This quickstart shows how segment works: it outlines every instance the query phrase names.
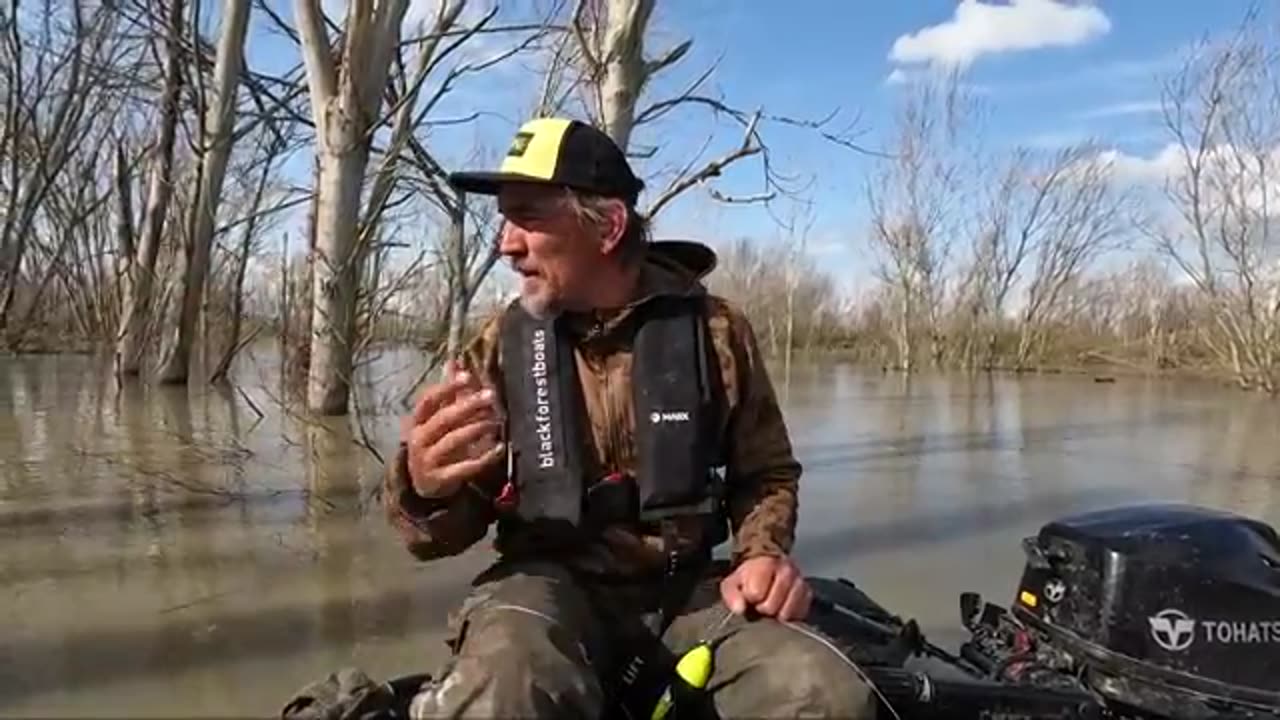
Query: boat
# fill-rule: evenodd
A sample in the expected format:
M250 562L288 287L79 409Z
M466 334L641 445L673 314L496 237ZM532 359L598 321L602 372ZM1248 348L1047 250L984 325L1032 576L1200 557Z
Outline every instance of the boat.
M914 720L942 718L1173 720L1280 720L1280 540L1271 525L1239 514L1185 504L1137 504L1060 516L1021 541L1025 566L1008 602L992 603L973 590L958 593L959 621L968 635L954 652L930 642L916 621L891 612L849 578L809 576L815 599L808 620L862 671L874 689L881 717ZM410 698L429 676L408 675L378 686L391 701L387 706L385 720L404 717ZM668 718L704 717L711 705L685 692L673 694L659 689ZM611 707L608 717L652 718L652 708ZM681 683L672 666L672 677L660 681L673 688ZM282 716L300 718L295 700Z

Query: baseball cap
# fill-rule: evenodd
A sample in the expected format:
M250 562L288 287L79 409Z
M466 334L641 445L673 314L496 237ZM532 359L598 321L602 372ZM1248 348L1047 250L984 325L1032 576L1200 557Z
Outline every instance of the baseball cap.
M633 173L624 153L607 134L595 127L580 121L563 118L537 118L524 123L516 133L498 171L466 171L450 173L449 182L455 187L473 193L490 195L497 194L502 184L508 182L529 182L570 187L595 194L623 199L633 205L644 185Z

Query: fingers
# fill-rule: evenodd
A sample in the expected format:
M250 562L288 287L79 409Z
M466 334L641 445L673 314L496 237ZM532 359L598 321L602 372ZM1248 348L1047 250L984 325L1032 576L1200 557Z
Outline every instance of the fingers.
M498 443L480 456L439 467L426 474L422 481L415 481L415 489L422 497L445 497L453 494L465 483L483 472L503 457L506 449L504 444Z
M427 455L435 460L437 464L442 465L446 463L459 452L488 435L492 435L497 429L497 424L491 419L479 419L451 430L436 442L426 448Z
M744 614L749 607L757 605L767 597L773 582L773 567L775 560L771 558L753 558L743 562L721 582L721 595L727 607L736 614Z
M479 390L480 385L477 379L469 373L460 369L459 365L454 361L449 361L446 370L447 381L430 386L426 389L415 405L411 418L411 425L421 425L455 398L462 391L468 388Z
M776 567L766 596L757 604L757 609L761 614L769 616L777 616L787 599L798 576L794 566L785 562L779 562Z
M413 427L409 431L407 442L412 450L425 450L438 443L450 432L463 426L482 421L496 421L496 419L483 402L476 398L462 401L456 401L435 415L427 423Z
M740 581L737 573L733 573L724 578L720 584L721 597L724 603L732 613L739 615L745 614L747 607L747 603L741 592Z
M413 432L409 446L411 469L415 487L421 493L429 493L433 495L447 494L443 489L436 487L441 480L441 471L467 459L473 444L488 436L492 440L498 425L491 419L479 417L449 431L442 437L434 441L421 439L429 432L429 428L419 427ZM491 447L485 452L492 452Z
M427 448L438 442L451 430L471 421L481 419L492 420L496 419L492 404L493 396L491 391L485 390L462 399L455 401L441 408L411 432L411 443L414 447Z
M812 592L807 582L802 578L797 578L792 584L785 601L777 616L781 621L788 621L801 620L807 617L812 601Z
M742 614L750 606L762 615L785 620L799 619L807 616L812 600L812 592L799 568L787 558L757 557L746 561L721 582L721 595L726 604L734 613Z
M741 590L745 600L752 605L758 605L766 599L773 584L774 574L774 562L757 562L753 559L746 562L740 569L742 578L741 583ZM760 558L759 560L773 560L770 558Z
M414 426L421 424L433 415L442 407L454 398L459 388L458 384L453 382L430 385L419 398L410 417L410 424Z

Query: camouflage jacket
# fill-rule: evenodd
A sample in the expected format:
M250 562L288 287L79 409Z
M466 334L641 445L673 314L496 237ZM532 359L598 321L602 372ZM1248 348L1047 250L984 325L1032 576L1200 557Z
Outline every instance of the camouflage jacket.
M797 514L797 491L801 467L793 455L788 431L753 331L742 312L723 299L706 292L709 331L719 362L727 412L722 435L726 444L725 496L733 538L732 556L735 562L754 556L787 554L791 551ZM632 313L644 312L646 300L662 294L693 292L716 262L711 249L692 243L654 242L641 276L636 299L620 310L571 317L570 331L575 338L575 355L589 422L584 457L593 478L615 471L630 472L635 459L630 374L630 350L624 320ZM425 560L461 553L485 537L497 516L493 501L507 480L505 464L450 499L427 501L413 492L403 443L387 468L383 498L388 517L414 557ZM666 538L641 527L612 526L595 543L582 547L568 562L584 571L626 576L661 569L669 551L683 552L703 544L704 524L691 517ZM502 397L499 315L488 320L477 338L468 347L461 362ZM501 523L494 547L500 552L537 552L517 531L504 532Z

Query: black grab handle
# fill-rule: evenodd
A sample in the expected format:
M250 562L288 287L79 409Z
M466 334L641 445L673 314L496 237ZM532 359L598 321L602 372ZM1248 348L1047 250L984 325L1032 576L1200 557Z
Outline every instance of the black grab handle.
M980 713L1008 713L1027 714L1035 718L1082 718L1088 720L1103 717L1103 708L1093 696L1081 691L1013 685L975 680L940 679L924 672L873 666L865 668L866 673L879 691L895 709L910 711L912 717L978 718Z

